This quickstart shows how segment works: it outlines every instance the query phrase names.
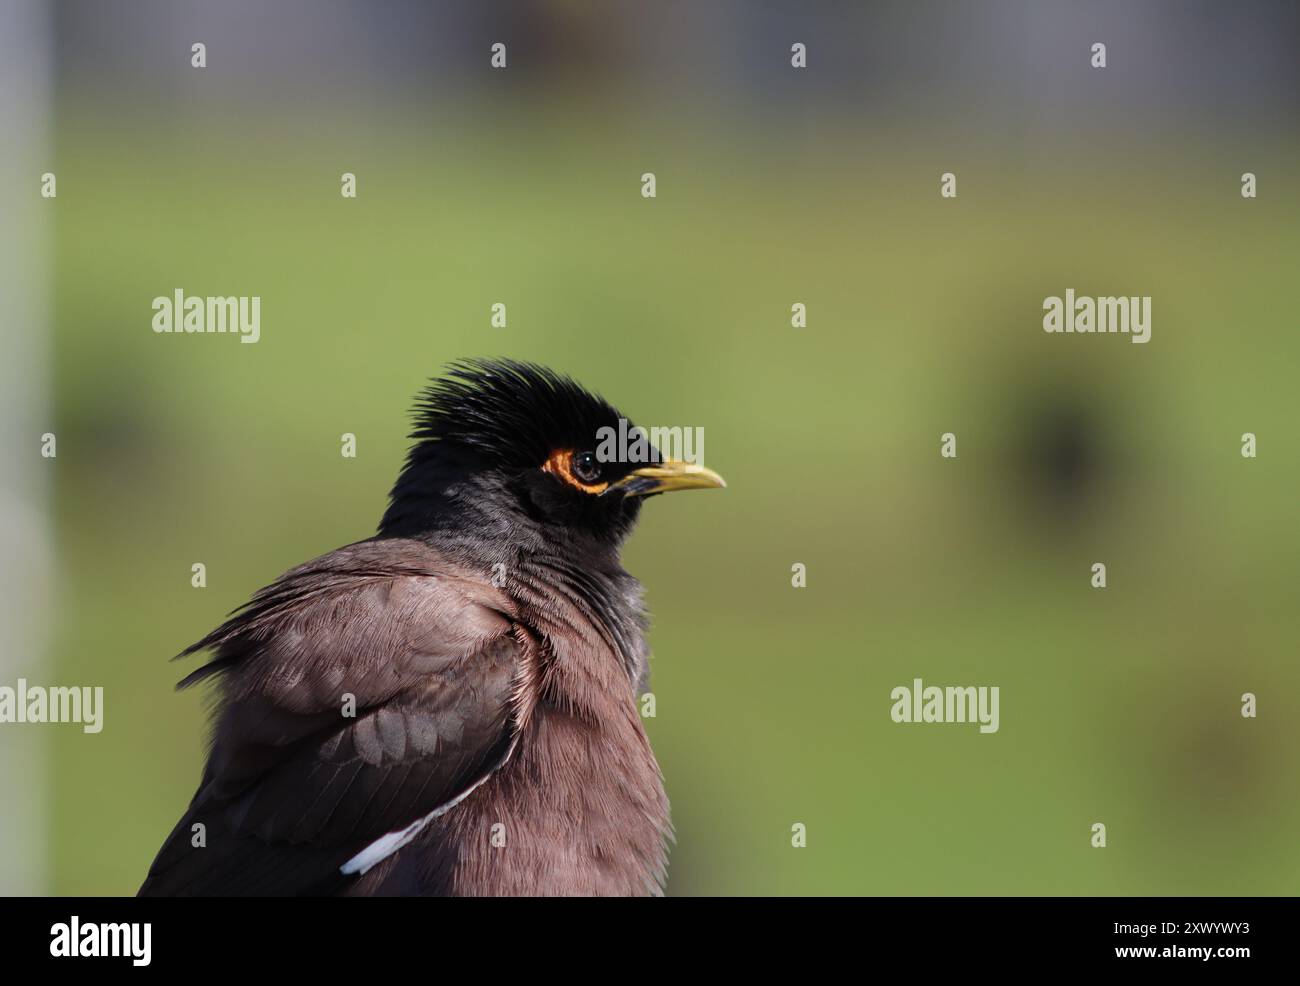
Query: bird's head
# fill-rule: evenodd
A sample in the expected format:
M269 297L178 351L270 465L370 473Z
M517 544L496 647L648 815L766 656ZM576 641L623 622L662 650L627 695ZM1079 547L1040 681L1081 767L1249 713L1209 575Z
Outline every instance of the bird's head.
M616 550L633 525L645 497L673 490L725 486L721 477L701 465L663 458L647 441L635 444L633 427L615 408L571 379L534 364L505 360L474 360L455 363L420 395L415 410L414 444L392 493L391 503L380 526L381 534L410 536L433 531L475 533L484 538L518 540L532 536L588 547L606 545Z

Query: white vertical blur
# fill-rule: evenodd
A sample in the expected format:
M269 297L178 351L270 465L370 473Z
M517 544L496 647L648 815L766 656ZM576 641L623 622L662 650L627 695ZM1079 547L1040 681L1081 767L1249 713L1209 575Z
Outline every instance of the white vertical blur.
M46 651L51 579L51 540L47 505L55 462L40 458L40 435L53 430L49 380L50 254L53 211L62 199L45 200L40 197L40 175L54 170L50 129L53 55L50 5L38 0L0 0L0 199L0 407L0 686L15 687L20 676L36 684L50 684ZM0 873L0 895L33 895L48 892L47 811L48 807L46 726L0 724Z

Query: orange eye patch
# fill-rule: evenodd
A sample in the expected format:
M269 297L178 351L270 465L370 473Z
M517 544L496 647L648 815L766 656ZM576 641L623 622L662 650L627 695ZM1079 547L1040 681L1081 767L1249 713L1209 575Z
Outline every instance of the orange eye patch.
M572 472L572 459L575 451L571 449L556 450L542 466L542 470L558 477L566 483L588 494L594 495L604 492L609 486L608 482L602 482L593 484L581 482Z

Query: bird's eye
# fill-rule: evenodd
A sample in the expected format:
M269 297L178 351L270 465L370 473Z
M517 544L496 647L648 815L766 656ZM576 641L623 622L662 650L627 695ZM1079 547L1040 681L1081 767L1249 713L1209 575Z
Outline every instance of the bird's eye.
M597 495L608 489L608 483L602 479L603 466L593 451L576 452L570 449L557 449L542 466L542 470L556 477L565 483L589 495Z
M595 483L601 476L601 467L594 452L590 451L573 454L571 462L571 467L574 477L585 483Z

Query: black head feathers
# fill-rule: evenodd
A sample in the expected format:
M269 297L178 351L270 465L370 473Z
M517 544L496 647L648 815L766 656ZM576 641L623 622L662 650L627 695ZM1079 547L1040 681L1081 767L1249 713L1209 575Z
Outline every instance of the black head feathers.
M518 543L544 528L553 531L548 543L563 543L553 535L556 530L614 545L627 533L640 505L622 494L600 495L634 466L620 462L601 463L599 482L584 485L574 468L574 457L597 447L603 428L619 433L620 412L569 378L535 364L506 360L465 360L453 364L416 399L414 444L391 494L391 502L379 528L384 535L457 537L462 544L488 555L506 541Z
M410 437L420 442L448 442L480 455L490 464L520 468L541 466L557 448L594 448L599 430L606 426L618 430L620 415L610 404L569 378L535 364L515 360L462 360L450 365L447 375L431 384L417 399L414 414L416 427Z

